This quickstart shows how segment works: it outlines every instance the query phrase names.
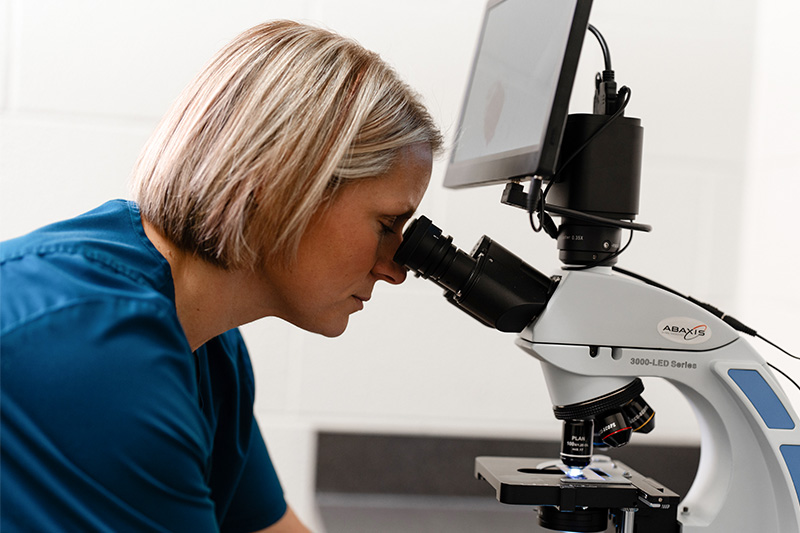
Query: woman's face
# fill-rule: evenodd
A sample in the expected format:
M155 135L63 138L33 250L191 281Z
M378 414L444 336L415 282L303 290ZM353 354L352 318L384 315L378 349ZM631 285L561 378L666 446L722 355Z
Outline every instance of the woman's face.
M432 158L429 144L419 143L401 150L391 170L381 177L359 180L342 187L328 208L315 214L299 245L297 260L292 267L265 268L265 279L270 288L272 306L280 317L306 330L332 337L340 335L346 328L350 314L362 309L371 296L375 283L382 280L394 284L402 283L406 277L406 270L392 260L402 240L402 229L418 206L430 180Z

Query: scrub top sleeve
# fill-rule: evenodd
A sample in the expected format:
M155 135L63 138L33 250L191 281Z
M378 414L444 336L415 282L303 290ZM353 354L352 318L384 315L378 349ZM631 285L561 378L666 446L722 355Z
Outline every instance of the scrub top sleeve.
M221 527L222 533L253 533L274 524L285 514L287 507L279 480L254 417L250 440L250 447L247 460L242 476Z
M3 431L2 528L35 530L216 532L218 528L206 479L213 435L199 408L194 360L172 309L146 301L119 299L85 301L39 317L3 336L2 400Z

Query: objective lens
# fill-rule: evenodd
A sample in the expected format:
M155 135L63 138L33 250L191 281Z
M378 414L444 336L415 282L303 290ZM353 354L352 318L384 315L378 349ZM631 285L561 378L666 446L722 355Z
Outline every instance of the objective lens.
M598 441L608 446L615 447L621 447L629 442L632 430L628 421L622 413L618 411L613 411L597 417L595 424L597 431L596 437Z
M591 461L592 451L592 443L594 423L592 420L565 420L563 426L563 431L560 458L565 465L570 468L583 468L589 465Z
M654 418L655 414L654 410L639 396L623 406L622 411L628 419L633 431L645 434L651 432L654 428L655 422Z

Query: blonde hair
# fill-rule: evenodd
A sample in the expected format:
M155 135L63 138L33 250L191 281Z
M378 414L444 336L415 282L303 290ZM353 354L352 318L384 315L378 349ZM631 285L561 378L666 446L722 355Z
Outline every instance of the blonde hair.
M414 143L429 143L434 152L441 151L442 136L418 97L378 55L335 33L289 21L274 21L246 30L220 51L184 91L151 136L133 170L132 191L144 217L177 246L223 268L255 268L260 261L293 260L299 241L313 213L331 199L337 187L348 180L379 176L388 172L399 150Z

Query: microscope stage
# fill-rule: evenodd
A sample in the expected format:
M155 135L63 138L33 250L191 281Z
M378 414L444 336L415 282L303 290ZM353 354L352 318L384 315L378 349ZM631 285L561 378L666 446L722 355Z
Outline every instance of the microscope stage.
M662 508L678 505L680 497L651 479L645 477L623 464L602 456L596 456L590 465L583 470L580 476L572 477L568 476L568 468L559 461L545 458L477 457L475 463L475 474L478 479L484 479L494 487L498 501L508 504L539 506L554 506L565 512L579 508L638 508L644 505L653 508Z

